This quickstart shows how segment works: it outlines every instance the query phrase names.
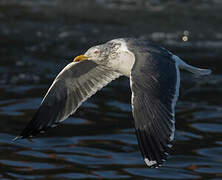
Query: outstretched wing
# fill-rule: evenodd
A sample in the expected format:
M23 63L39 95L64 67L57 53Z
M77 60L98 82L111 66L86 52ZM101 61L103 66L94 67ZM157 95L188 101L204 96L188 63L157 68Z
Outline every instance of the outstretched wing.
M136 60L132 69L130 80L131 84L132 96L132 100L133 114L135 121L135 125L139 146L145 161L148 166L153 167L158 167L165 160L172 141L174 137L175 123L174 114L175 116L174 110L177 99L179 93L179 89L180 79L178 66L170 54L166 53L165 54L144 52L146 53L139 52L141 54L135 54Z
M70 115L75 112L80 105L87 99L94 94L103 87L113 80L120 76L120 74L114 71L109 70L105 67L97 64L89 60L85 60L78 63L73 62L67 65L58 75L49 89L42 102L38 110L31 121L27 125L18 138L24 138L32 136L38 134L38 133L56 125L67 118Z

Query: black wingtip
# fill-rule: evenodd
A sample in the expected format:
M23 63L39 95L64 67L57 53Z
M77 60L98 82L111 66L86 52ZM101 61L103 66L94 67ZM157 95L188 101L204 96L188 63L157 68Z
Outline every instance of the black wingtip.
M152 132L152 131L150 128L149 131L145 131L140 129L137 129L136 134L137 134L138 142L139 147L144 158L144 160L146 164L149 168L158 168L162 166L164 162L167 158L168 154L170 150L170 146L169 145L173 142L171 142L168 140L164 139L160 139L156 136L152 136L152 133L150 134L146 133L148 132Z
M50 120L50 116L51 114L49 110L48 106L40 106L39 108L33 117L28 123L24 129L22 131L19 136L15 138L15 140L20 139L32 138L32 137L37 135L38 134L43 131L45 131L50 128L50 124L47 122Z

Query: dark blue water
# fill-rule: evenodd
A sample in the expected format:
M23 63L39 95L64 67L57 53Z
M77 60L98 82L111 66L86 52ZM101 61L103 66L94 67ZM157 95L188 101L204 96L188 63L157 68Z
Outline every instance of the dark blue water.
M54 179L165 179L209 179L218 180L222 178L222 70L219 55L221 38L219 30L211 36L207 36L209 28L198 35L194 34L199 27L194 24L190 38L187 42L183 42L180 37L184 36L184 28L171 26L161 32L152 30L157 28L163 21L153 14L157 19L156 24L149 26L145 25L140 29L129 23L119 23L117 18L112 21L109 16L102 19L86 18L84 14L68 16L60 9L45 9L47 3L53 8L55 3L47 1L32 5L33 1L21 1L25 4L7 3L3 5L0 2L0 120L0 179ZM139 151L132 118L130 101L131 97L129 82L126 78L120 78L104 88L81 106L77 112L60 125L30 140L20 140L13 143L12 139L20 132L35 113L43 97L56 74L75 56L94 44L100 43L116 37L128 36L131 35L141 38L150 38L165 45L175 53L189 60L189 63L202 67L213 68L214 74L209 77L197 78L187 73L182 73L180 96L176 109L176 129L174 145L167 160L161 168L155 169L149 169L145 164ZM155 10L163 6L154 3ZM116 6L108 6L112 9ZM141 15L141 19L147 18ZM149 32L150 37L145 32ZM125 10L120 8L121 12Z
M11 141L15 136L25 125L32 116L41 101L42 93L46 91L49 86L40 84L34 85L7 85L1 86L0 91L9 98L3 98L0 102L1 134L0 132L1 154L0 162L2 178L17 179L51 178L52 179L74 179L101 178L114 179L141 178L146 177L149 179L190 179L213 178L222 178L222 161L221 157L222 149L221 132L222 134L221 114L222 116L221 99L215 95L220 91L220 87L209 87L215 85L205 83L189 92L180 99L176 109L176 134L174 145L168 159L160 169L150 169L146 167L137 146L137 142L134 130L130 102L130 92L127 85L128 81L125 79L120 79L105 88L88 101L82 105L76 113L61 125L36 138L31 141L27 140ZM192 86L197 86L198 82L191 82ZM207 98L210 93L211 98ZM186 80L182 85L186 84Z

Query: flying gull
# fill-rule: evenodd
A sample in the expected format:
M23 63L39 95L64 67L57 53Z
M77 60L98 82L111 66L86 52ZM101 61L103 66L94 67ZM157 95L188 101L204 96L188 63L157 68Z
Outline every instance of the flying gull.
M113 80L121 76L125 76L130 78L130 85L132 93L131 101L132 105L132 111L135 122L136 133L139 147L146 164L150 167L158 167L165 161L174 138L175 124L175 106L179 95L180 77L180 73L179 69L185 69L197 75L207 75L211 73L211 70L197 68L187 64L178 57L162 47L159 47L150 42L140 40L131 38L121 38L112 40L100 45L89 48L84 55L78 56L60 72L50 87L33 118L17 138L26 138L31 137L54 126L63 121L76 111L79 106L90 97Z

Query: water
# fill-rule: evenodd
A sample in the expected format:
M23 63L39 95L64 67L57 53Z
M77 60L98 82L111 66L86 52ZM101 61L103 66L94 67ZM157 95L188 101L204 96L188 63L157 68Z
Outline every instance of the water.
M55 14L50 16L46 16L49 9L45 10L45 4L41 2L32 6L31 1L20 1L26 4L1 5L0 52L1 59L0 64L0 123L1 127L0 134L0 179L110 179L222 179L222 119L222 98L221 94L222 88L222 70L217 52L220 48L220 36L209 38L207 30L202 32L205 37L194 36L195 40L190 40L186 43L176 38L185 32L176 28L174 32L170 30L158 35L157 31L153 31L148 38L144 32L146 28L140 31L131 28L126 34L127 25L101 21L80 22L78 18L71 23L72 19L61 13L61 10L56 9ZM156 39L157 42L162 41L177 54L187 59L194 65L213 68L214 73L211 77L196 78L187 73L182 73L182 81L179 99L176 110L176 129L174 145L167 160L161 168L155 169L149 169L145 164L138 149L131 111L129 81L125 78L121 78L115 81L100 91L80 107L76 113L59 126L30 140L20 140L15 142L11 141L24 127L34 114L47 90L56 74L76 55L82 53L84 49L96 43L100 43L112 38L130 34L142 38L154 39L158 37L163 39ZM210 40L213 47L209 45L202 54L199 52ZM37 12L43 12L42 16L38 16ZM51 6L56 6L50 0ZM213 50L216 46L217 50Z

